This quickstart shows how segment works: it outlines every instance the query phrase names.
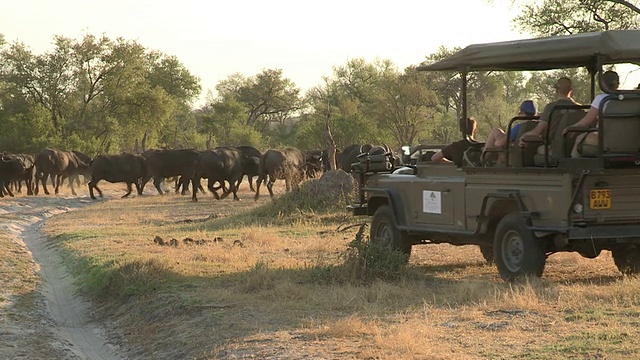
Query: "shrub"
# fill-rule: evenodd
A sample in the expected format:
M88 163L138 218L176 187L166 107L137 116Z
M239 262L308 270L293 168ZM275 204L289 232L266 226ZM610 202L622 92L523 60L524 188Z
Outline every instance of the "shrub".
M379 242L370 241L370 238L364 235L366 224L362 224L354 240L349 243L346 252L343 254L344 260L343 266L350 281L361 282L368 282L375 279L390 280L397 280L403 277L406 272L406 255L398 251L390 251L389 247Z

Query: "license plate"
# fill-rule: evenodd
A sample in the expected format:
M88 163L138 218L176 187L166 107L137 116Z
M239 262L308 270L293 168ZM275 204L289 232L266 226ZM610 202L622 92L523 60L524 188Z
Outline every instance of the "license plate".
M609 209L611 206L611 194L609 189L598 189L596 190L590 190L590 198L589 203L591 209Z

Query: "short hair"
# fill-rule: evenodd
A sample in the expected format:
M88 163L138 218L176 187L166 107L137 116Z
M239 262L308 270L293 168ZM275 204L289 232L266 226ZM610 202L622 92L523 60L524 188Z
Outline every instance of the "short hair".
M566 77L560 77L557 81L555 85L554 84L555 89L557 89L559 93L563 94L567 94L573 90L572 82L570 78Z
M459 126L461 131L464 135L473 136L476 130L477 125L477 121L474 118L470 117L466 119L466 122L462 117L459 121Z
M617 89L619 85L619 76L617 72L610 70L603 72L601 78L602 82L608 89L613 90Z

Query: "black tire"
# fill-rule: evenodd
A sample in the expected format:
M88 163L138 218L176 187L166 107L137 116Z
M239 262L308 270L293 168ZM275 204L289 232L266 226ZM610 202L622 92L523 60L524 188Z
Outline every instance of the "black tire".
M503 280L508 281L512 281L529 276L540 277L543 273L546 261L545 247L543 241L535 236L532 231L527 228L527 222L523 217L516 213L512 213L505 216L500 222L497 227L494 240L494 259L500 275Z
M635 275L640 274L640 250L637 245L633 244L628 245L623 245L612 249L612 255L615 264L621 273L625 275Z
M485 245L479 245L479 246L481 253L487 264L494 264L494 253L493 246Z
M389 205L382 205L375 212L371 223L370 234L370 238L372 242L380 242L389 247L390 250L399 252L405 255L407 263L411 254L412 244L408 236L396 227L395 216Z

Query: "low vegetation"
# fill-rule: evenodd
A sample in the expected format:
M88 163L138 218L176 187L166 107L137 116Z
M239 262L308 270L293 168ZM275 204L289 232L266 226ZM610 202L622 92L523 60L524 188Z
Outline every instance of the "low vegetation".
M134 353L157 358L332 358L535 359L596 358L627 359L640 355L640 346L635 340L640 334L640 279L621 277L607 251L592 261L575 254L551 255L544 277L517 284L502 283L494 267L485 264L478 248L446 245L417 245L407 266L391 267L364 261L373 249L367 239L366 218L351 217L340 201L317 210L295 195L278 194L275 202L264 196L255 203L248 188L241 187L241 202L204 198L196 204L179 195L135 197L98 202L90 207L50 219L45 228L54 243L65 250L67 260L74 266L85 293L94 298L101 316L122 328ZM115 184L113 194L122 192Z

